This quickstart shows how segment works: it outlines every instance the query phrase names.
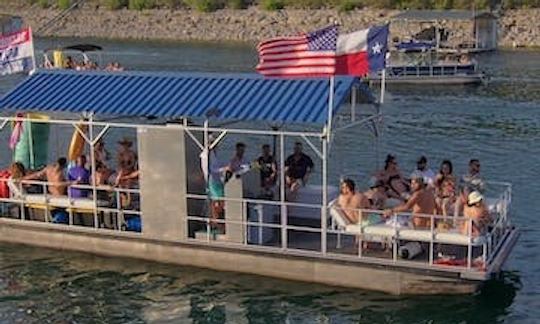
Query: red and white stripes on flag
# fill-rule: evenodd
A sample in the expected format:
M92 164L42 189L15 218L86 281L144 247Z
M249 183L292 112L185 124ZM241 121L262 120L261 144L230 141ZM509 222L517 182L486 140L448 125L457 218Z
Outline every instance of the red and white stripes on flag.
M275 38L261 42L257 47L259 55L259 63L256 68L258 72L266 76L278 77L289 76L293 77L320 76L326 76L335 74L336 64L336 59L335 55L337 38L337 26L330 26L317 31L297 36Z

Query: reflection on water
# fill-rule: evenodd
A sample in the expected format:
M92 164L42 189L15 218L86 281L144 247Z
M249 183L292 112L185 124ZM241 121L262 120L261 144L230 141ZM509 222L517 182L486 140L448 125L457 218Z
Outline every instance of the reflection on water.
M505 272L499 280L488 282L480 292L471 296L403 297L303 283L289 282L247 275L218 272L187 267L170 266L125 259L111 259L7 244L0 246L0 322L11 323L43 323L119 322L246 323L358 323L386 322L391 323L455 323L459 322L482 323L492 323L498 321L506 315L520 285L518 274Z
M540 158L540 52L529 51L509 52L503 51L479 56L479 61L492 77L488 86L468 87L450 87L390 88L384 107L385 121L379 156L374 152L372 140L363 128L353 128L337 134L331 148L330 178L333 183L343 174L359 174L365 177L390 152L396 154L403 172L410 173L419 154L427 155L431 167L436 170L441 159L451 158L457 175L465 172L468 159L474 157L481 159L483 175L489 179L513 182L513 195L511 218L522 230L522 236L506 265L507 270L499 279L487 283L479 293L470 296L400 297L371 292L329 287L235 274L127 260L110 259L10 245L0 244L0 323L94 323L98 322L219 323L451 323L536 322L540 316L540 221L537 214L540 209L538 171ZM180 43L97 41L107 49L103 59L119 61L128 68L149 70L252 71L256 60L254 49L247 46ZM71 44L76 40L40 39L36 45L38 49ZM4 93L23 79L20 75L0 79L0 92ZM53 135L59 153L68 145L69 136L62 140L63 130ZM248 147L247 158L254 158L258 152L254 143ZM112 130L110 148L121 134ZM2 167L10 157L2 153L0 160ZM7 135L2 131L0 138L1 145Z

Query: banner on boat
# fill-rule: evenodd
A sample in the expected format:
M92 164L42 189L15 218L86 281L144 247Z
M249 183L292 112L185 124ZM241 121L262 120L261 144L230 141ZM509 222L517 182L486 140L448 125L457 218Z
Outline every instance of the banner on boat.
M31 72L34 68L34 52L31 28L26 28L14 33L0 37L0 75L5 75L23 72Z

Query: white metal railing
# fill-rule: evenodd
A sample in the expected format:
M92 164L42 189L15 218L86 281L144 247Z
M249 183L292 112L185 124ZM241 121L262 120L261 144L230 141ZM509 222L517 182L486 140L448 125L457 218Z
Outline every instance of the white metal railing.
M127 215L141 217L142 214L134 203L134 207L127 206L123 206L121 199L122 195L140 196L139 189L130 189L108 186L96 186L81 184L71 184L68 182L59 182L61 183L35 180L20 180L0 179L0 183L4 182L9 183L10 194L10 198L0 198L0 202L13 204L19 207L19 218L22 220L29 220L27 213L30 209L44 209L44 222L52 222L51 211L58 209L64 209L68 214L68 221L67 225L74 225L74 214L83 212L93 214L93 227L98 228L104 224L104 219L100 220L101 216L116 214L116 221L113 228L120 231L125 223L125 219ZM96 193L104 192L113 193L114 201L104 201L95 196L91 195L94 189ZM72 197L71 189L87 190L89 197L80 198ZM49 187L65 187L66 191L66 195L53 195L49 193ZM26 189L32 186L39 188L36 193L28 193ZM78 204L82 201L86 202L84 205ZM57 199L63 199L59 202Z
M399 258L398 253L400 246L406 242L420 242L428 246L425 266L441 268L436 261L435 253L438 245L446 245L466 249L466 257L463 264L456 264L452 267L477 271L482 271L487 268L497 252L508 229L508 210L511 197L511 188L509 184L499 183L504 189L495 202L492 214L495 218L487 231L477 236L473 234L473 219L465 217L403 213L398 213L398 216L410 219L417 218L426 219L427 227L420 229L405 227L401 228L397 222L387 228L392 230L390 234L385 236L380 234L367 233L365 226L358 226L359 232L351 232L344 228L337 227L333 217L329 216L331 226L325 231L319 226L300 226L287 224L290 217L295 215L288 215L279 218L279 222L265 222L260 213L255 220L249 217L247 205L252 204L263 206L284 206L286 210L290 207L314 208L314 212L320 213L321 205L290 202L273 201L258 199L220 198L219 201L241 203L245 216L241 220L211 219L205 215L187 215L186 219L189 227L190 220L204 223L206 227L205 243L214 244L226 244L225 242L213 241L211 230L212 224L234 224L244 228L243 244L248 245L249 228L254 227L258 232L258 238L254 245L263 245L261 238L263 229L269 229L281 232L297 231L325 235L333 235L337 237L336 244L338 249L342 235L354 236L358 241L356 258L370 259L374 257L363 255L363 242L373 242L373 237L382 237L392 244L391 261L396 264L404 263L408 264L412 261L404 261ZM272 242L271 247L277 248L283 251L292 249L288 240ZM378 210L353 210L361 215L373 214L382 215L384 211ZM205 195L188 194L187 199L204 200L208 201ZM326 253L321 244L325 242L321 239L320 253L327 257L332 258L337 253L333 252ZM437 223L448 223L453 230L442 230L437 227ZM475 262L474 252L481 249L479 256L482 262ZM446 233L450 234L451 240L441 235ZM463 233L460 227L467 227L467 232ZM423 234L419 237L410 236L411 234ZM327 208L336 208L331 205ZM361 225L362 218L358 221Z

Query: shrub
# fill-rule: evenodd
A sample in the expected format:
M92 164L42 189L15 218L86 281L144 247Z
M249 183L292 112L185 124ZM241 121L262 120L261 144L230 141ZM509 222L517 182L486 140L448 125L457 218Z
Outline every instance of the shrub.
M302 9L318 9L324 7L328 5L328 1L322 0L287 0L286 5L292 7Z
M57 3L59 9L64 10L68 9L71 5L71 0L58 0Z
M189 5L190 9L191 8L201 12L211 12L216 10L219 8L219 4L217 0L189 0L185 2Z
M261 3L261 7L265 10L272 11L279 10L284 8L284 1L280 0L262 0Z
M117 10L127 6L127 0L105 0L105 5L108 9L113 10Z
M48 0L38 0L38 3L39 7L44 8L48 8L50 5Z
M129 0L128 7L130 9L137 10L150 9L154 7L154 5L153 0Z
M228 7L232 9L245 9L247 6L247 4L245 0L228 0Z
M167 7L171 9L175 9L178 8L181 2L180 0L166 0L159 2Z
M362 3L360 1L356 0L343 0L339 2L338 6L338 10L342 12L345 12L354 10L354 9L362 7Z

